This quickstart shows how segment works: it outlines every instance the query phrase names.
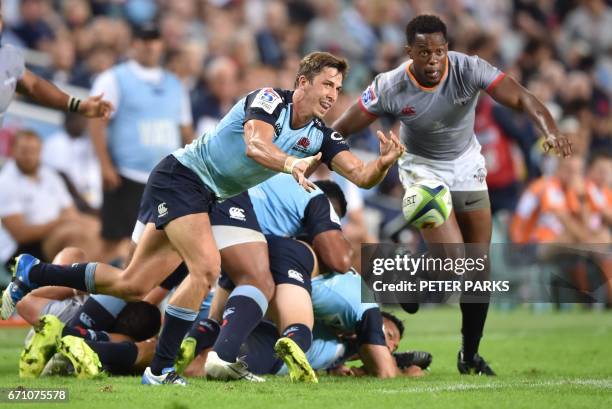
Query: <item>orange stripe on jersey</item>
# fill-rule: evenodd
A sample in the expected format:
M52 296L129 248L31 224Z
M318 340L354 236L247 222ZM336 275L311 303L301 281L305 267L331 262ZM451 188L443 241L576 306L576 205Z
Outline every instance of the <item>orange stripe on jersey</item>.
M431 92L435 90L439 85L443 83L446 78L448 74L449 64L449 60L447 55L446 59L445 70L443 75L439 83L431 87L427 87L420 84L413 74L410 69L413 63L413 60L410 60L407 65L405 70L414 84L422 90L424 91Z
M503 79L507 75L503 72L501 72L491 83L486 89L485 91L487 92L491 92Z
M378 115L375 114L367 110L367 109L363 103L361 97L358 97L358 105L361 111L373 118L378 118Z

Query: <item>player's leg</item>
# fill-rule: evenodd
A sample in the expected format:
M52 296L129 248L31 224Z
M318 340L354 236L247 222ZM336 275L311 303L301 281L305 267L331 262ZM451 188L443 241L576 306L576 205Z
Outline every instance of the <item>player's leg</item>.
M241 346L251 332L261 320L268 307L268 301L274 293L274 285L269 268L268 251L264 236L260 233L246 229L241 229L255 233L260 241L236 244L222 249L221 254L224 273L229 277L235 286L228 297L223 311L221 328L212 352L208 354L206 365L206 372L208 377L217 378L224 378L227 371L223 369L227 363L237 362L238 354ZM258 378L247 377L246 379L258 381Z
M7 288L3 294L2 311L2 318L7 319L12 313L16 304L22 297L33 289L46 286L64 286L90 293L99 293L117 296L118 298L140 300L180 264L180 258L174 250L163 232L155 230L154 224L148 224L146 229L135 253L134 258L126 270L122 270L107 264L99 263L79 263L68 265L59 265L44 263L26 254L19 256L15 265L13 282Z
M172 371L173 366L181 341L191 327L197 316L200 305L219 275L220 267L220 256L213 238L208 213L194 213L174 219L165 225L164 229L172 245L180 255L188 268L189 274L178 287L171 298L166 308L163 328L158 341L155 355L151 363L151 373L156 376ZM138 259L138 248L133 258Z
M305 354L312 344L312 330L314 319L310 294L305 288L292 284L279 284L276 289L275 295L270 306L270 314L280 331L280 337L275 345L276 354L284 361L287 366L291 380L318 383L317 378L308 361Z
M458 366L461 372L475 372L493 376L493 371L478 354L478 350L483 333L488 311L490 294L481 292L470 294L463 294L460 305L462 313L462 346L458 361ZM488 257L492 231L491 210L487 207L474 209L467 209L463 211L457 212L457 220L463 234L466 245L466 256L473 259L485 257L485 270L476 277L470 277L474 280L488 280L490 261Z
M203 369L203 365L204 361L201 362L202 368L186 370L194 359L201 355L206 355L217 339L220 331L220 327L219 323L227 300L231 291L234 287L226 276L222 273L216 286L210 302L210 308L205 310L201 309L198 317L181 344L175 365L177 372L182 373L190 373L190 376L203 376L199 373L199 369ZM229 289L224 288L223 283L232 285ZM200 375L192 375L197 372Z

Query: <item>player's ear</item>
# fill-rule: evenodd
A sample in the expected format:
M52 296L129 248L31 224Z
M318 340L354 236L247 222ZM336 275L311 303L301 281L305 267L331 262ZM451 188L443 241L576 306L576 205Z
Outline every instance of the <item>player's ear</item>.
M407 55L412 58L411 56L412 48L410 45L407 45L404 47L406 54Z

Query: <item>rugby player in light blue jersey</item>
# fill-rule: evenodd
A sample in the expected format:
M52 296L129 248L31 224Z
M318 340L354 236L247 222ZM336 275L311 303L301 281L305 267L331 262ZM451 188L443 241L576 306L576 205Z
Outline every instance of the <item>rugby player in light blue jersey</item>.
M3 117L16 92L27 96L47 107L61 110L67 112L77 112L82 115L90 118L99 117L106 119L110 117L113 107L108 101L102 100L102 95L90 97L82 101L65 93L51 83L36 75L26 68L23 52L14 46L7 44L2 44L1 40L3 27L2 4L0 0L0 127L2 127Z
M333 169L359 186L372 187L382 180L391 166L404 151L394 133L388 138L379 133L381 156L366 164L349 152L341 135L326 127L321 120L337 99L347 67L347 62L328 53L313 52L302 59L296 78L294 92L265 88L255 91L239 101L211 133L200 137L196 141L162 160L150 175L144 195L145 204L149 202L151 213L130 263L124 271L101 262L62 266L43 263L29 255L18 256L14 270L14 279L2 296L2 317L6 319L13 313L16 304L28 291L41 286L60 285L95 293L103 293L127 299L139 299L171 273L184 260L190 273L173 295L168 305L155 357L143 377L144 384L185 384L172 367L180 342L195 320L200 303L218 276L220 269L220 256L213 238L208 213L215 202L238 194L280 172L288 173L308 191L314 186L305 176L306 170L320 159ZM259 322L275 289L268 267L261 276L249 275L249 281L236 283L234 312L245 311L251 321ZM252 245L252 265L268 265L267 244L259 242ZM239 362L225 362L238 370L242 367Z
M485 91L499 103L527 114L545 139L544 149L565 156L571 154L571 145L566 137L560 133L551 114L543 103L509 76L478 57L448 50L446 25L435 15L420 15L409 22L406 28L407 43L406 51L410 59L393 70L379 74L358 100L333 124L333 128L347 137L367 127L381 115L391 116L400 122L400 136L408 151L399 160L400 177L405 189L422 179L432 179L444 182L450 189L454 208L447 221L439 227L420 230L426 243L478 243L467 248L481 255L488 251L492 230L491 213L486 181L485 161L474 133L475 111L480 91ZM470 303L465 293L461 301L463 343L458 355L458 368L460 373L495 374L478 352L488 310L488 294L477 294ZM414 305L405 305L406 311L415 310ZM463 246L451 246L454 254Z

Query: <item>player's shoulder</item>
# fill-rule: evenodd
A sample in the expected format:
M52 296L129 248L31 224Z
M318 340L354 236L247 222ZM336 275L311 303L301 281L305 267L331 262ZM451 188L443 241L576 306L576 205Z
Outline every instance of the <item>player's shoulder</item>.
M403 62L395 68L391 70L378 74L376 78L376 84L379 92L383 91L387 91L391 89L399 87L403 87L408 79L406 71L409 64L410 64L410 60Z
M245 102L245 108L259 108L270 114L276 111L279 107L284 108L292 101L293 91L285 90L280 88L268 87L262 87L264 88L259 88L252 91L244 98Z
M454 70L459 72L470 71L478 69L479 63L483 60L477 55L470 55L455 51L448 51L448 59L451 70Z
M23 50L11 44L2 44L0 47L0 61L4 61L8 62L12 66L25 66L25 55Z

